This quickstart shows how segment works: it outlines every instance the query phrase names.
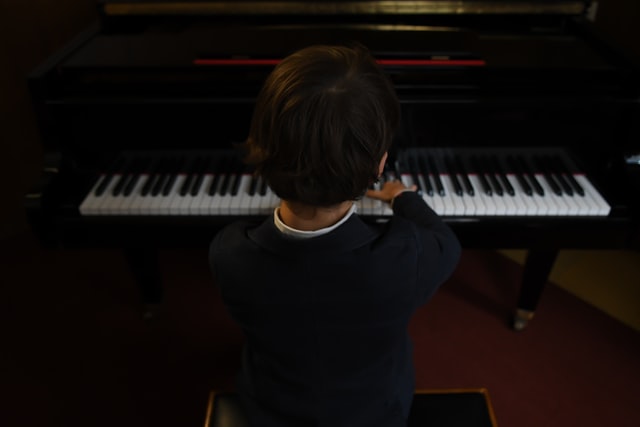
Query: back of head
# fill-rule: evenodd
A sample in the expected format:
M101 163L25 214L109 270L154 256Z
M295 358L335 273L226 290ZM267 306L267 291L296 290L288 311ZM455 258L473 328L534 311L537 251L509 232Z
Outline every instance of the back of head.
M292 54L279 63L267 79L258 96L246 146L248 150L247 163L255 165L257 173L265 178L272 189L281 199L319 206L326 206L361 197L368 186L377 178L379 162L390 146L399 120L399 104L392 84L366 49L358 44L354 47L317 45L305 48Z

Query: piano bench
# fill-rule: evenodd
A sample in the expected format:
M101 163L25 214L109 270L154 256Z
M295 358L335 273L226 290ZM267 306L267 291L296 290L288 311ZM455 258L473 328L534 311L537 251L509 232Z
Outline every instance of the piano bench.
M416 391L407 427L497 427L487 389L480 388L478 389L429 389ZM204 427L250 427L244 416L238 397L233 392L222 392L210 391Z

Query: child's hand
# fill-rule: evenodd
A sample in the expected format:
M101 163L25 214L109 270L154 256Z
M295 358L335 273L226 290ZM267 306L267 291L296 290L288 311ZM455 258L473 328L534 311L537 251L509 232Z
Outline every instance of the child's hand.
M366 195L368 197L386 202L390 202L399 194L405 191L416 191L418 186L414 185L407 187L400 181L389 181L384 183L382 189L378 190L367 190Z

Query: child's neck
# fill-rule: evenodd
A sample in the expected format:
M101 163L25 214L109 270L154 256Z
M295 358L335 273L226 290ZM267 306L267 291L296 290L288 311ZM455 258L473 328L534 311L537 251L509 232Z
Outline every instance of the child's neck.
M328 207L321 207L292 202L283 200L280 205L280 219L288 226L301 231L313 231L331 226L335 224L341 220L353 205L353 201L346 201L339 204Z

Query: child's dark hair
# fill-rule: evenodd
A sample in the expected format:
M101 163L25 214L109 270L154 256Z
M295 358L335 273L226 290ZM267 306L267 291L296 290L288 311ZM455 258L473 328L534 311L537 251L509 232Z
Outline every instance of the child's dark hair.
M254 166L257 174L263 176L271 188L281 199L319 206L327 206L361 197L371 183L377 179L379 162L390 147L399 121L400 109L393 85L366 48L357 44L352 47L316 45L305 48L292 54L279 63L267 79L258 96L248 138L245 145L247 155L246 162Z

